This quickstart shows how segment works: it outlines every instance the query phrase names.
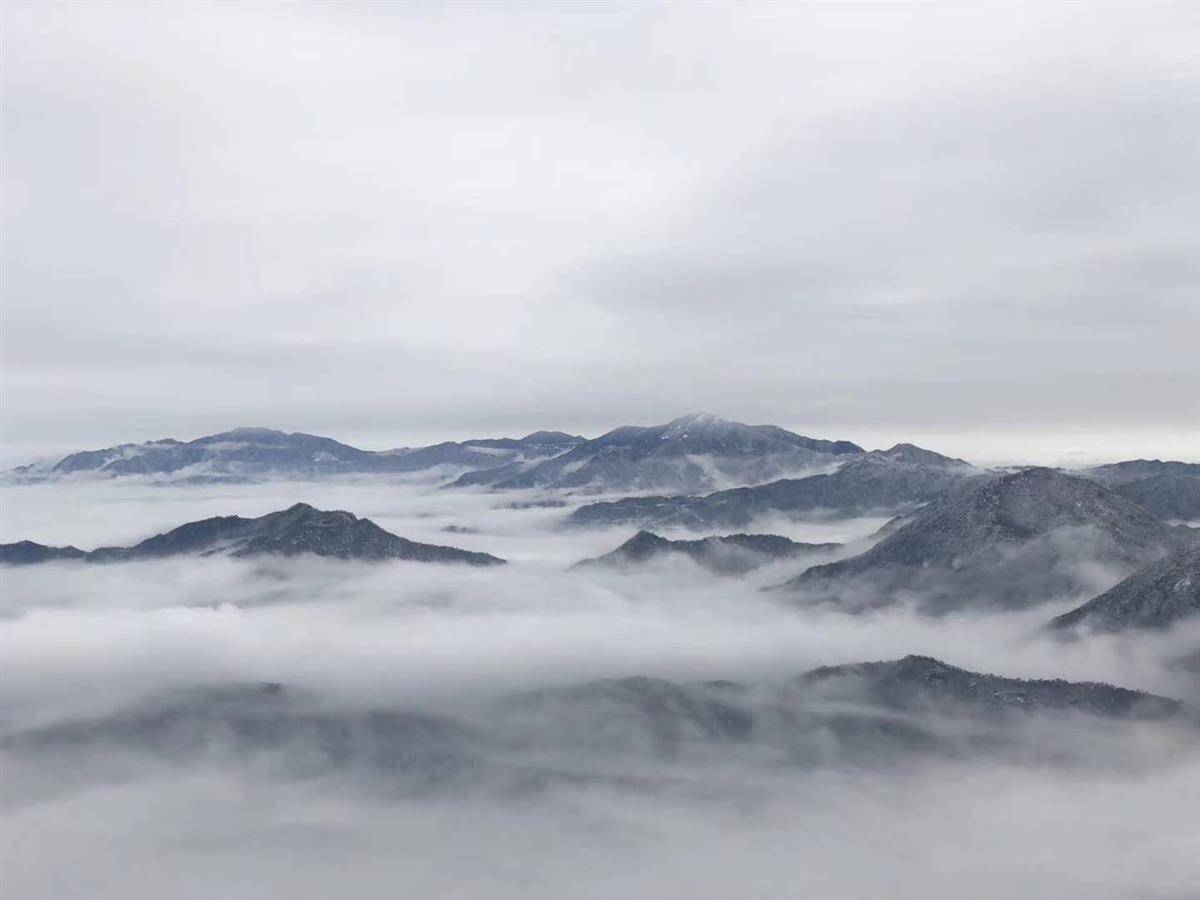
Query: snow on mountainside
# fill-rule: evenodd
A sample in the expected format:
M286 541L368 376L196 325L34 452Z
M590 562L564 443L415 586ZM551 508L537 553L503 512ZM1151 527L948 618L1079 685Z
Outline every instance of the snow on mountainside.
M1137 459L1082 470L1080 474L1098 480L1117 493L1139 504L1165 519L1200 522L1200 464L1171 461Z
M260 428L239 428L185 442L169 439L74 453L51 465L22 467L13 472L18 479L38 480L89 472L107 476L169 476L176 479L215 480L283 476L317 476L348 473L406 473L438 468L476 469L500 467L518 461L546 459L582 443L583 438L555 432L537 432L521 439L482 439L384 451L366 451L325 437Z
M1134 629L1155 629L1166 628L1184 619L1200 615L1200 539L1196 544L1145 566L1103 594L1052 621L1052 627L1066 629L1080 626L1092 630L1112 632Z
M952 491L913 516L911 520L861 555L811 569L780 587L798 592L808 601L835 601L852 610L908 600L936 613L964 607L1024 607L1054 598L1090 592L1098 579L1110 583L1191 540L1185 531L1168 526L1147 511L1093 481L1050 469L1034 468L1004 475Z
M687 415L657 427L623 426L584 443L555 458L527 468L494 484L499 489L528 488L575 489L614 491L670 490L675 491L712 490L723 483L752 484L831 465L864 451L849 441L829 441L805 437L775 426L750 426L705 414Z
M798 479L784 479L760 485L719 491L706 496L634 497L585 505L576 510L569 519L572 525L596 527L631 524L646 528L681 528L699 530L748 526L760 516L802 517L815 514L849 516L908 511L931 500L964 481L985 474L966 462L907 444L899 444L889 449L853 456L836 471Z

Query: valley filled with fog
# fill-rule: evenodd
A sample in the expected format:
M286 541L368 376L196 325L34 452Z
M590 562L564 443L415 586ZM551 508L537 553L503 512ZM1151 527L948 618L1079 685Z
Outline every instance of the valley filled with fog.
M0 671L4 687L3 887L8 896L323 897L337 890L382 897L393 883L426 896L465 897L816 895L835 897L964 893L985 897L1188 897L1200 877L1195 809L1200 800L1200 750L1191 713L1115 723L1068 712L975 722L935 708L903 711L903 726L930 719L939 744L825 724L773 731L774 690L819 667L921 656L972 672L1008 677L1105 682L1195 704L1200 621L1166 630L1063 638L1045 623L1119 581L1119 569L1092 562L1079 574L1087 588L1013 609L969 608L934 617L903 603L853 614L773 589L813 565L855 556L874 544L889 516L767 516L750 528L809 544L841 544L801 560L774 560L737 576L715 574L688 558L668 557L637 565L576 566L622 545L637 529L571 527L570 514L597 494L445 488L445 478L372 475L203 485L161 484L138 478L56 480L3 487L2 538L85 548L128 543L207 516L259 516L303 501L323 510L349 510L407 539L492 554L509 561L498 567L280 556L197 555L106 564L66 561L3 568ZM645 700L637 677L681 686L738 684L736 708L756 717L750 736L706 724L694 697ZM727 530L660 532L678 540ZM838 710L868 705L864 699L837 697ZM282 721L304 723L259 739ZM400 759L379 749L398 739ZM158 714L184 721L163 730Z

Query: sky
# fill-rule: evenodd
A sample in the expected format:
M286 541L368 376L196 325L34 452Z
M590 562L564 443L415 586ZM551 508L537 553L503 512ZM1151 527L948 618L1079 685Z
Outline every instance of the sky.
M170 436L186 439L244 424L313 432L374 448L555 428L592 435L620 424L653 424L696 410L879 447L908 439L981 461L1200 456L1200 8L1193 4L470 4L128 4L7 3L2 6L2 269L0 273L0 448L5 468L39 454Z

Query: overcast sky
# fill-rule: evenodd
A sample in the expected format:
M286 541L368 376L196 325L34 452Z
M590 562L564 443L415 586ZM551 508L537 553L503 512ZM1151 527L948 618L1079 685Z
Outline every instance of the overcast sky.
M188 438L246 423L317 432L374 447L553 428L594 434L620 423L650 424L696 410L877 445L908 437L973 455L1200 455L1200 4L761 5L733 4L116 4L3 5L3 464L15 465L30 453L168 436Z

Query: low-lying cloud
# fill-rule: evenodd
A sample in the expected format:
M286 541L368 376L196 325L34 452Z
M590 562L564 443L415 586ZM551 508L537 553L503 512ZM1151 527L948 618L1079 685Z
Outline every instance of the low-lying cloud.
M1063 717L1047 741L1028 731L1024 746L1069 749L1078 764L1032 759L929 760L897 770L782 769L742 755L669 763L635 756L620 766L624 783L561 783L527 796L510 793L485 767L467 789L421 799L368 771L312 772L199 759L151 765L141 757L87 757L88 766L67 770L25 759L7 762L3 882L11 896L73 896L77 888L49 874L66 857L96 896L200 896L325 895L335 889L373 895L396 883L427 896L715 896L756 891L767 897L805 889L836 898L880 892L914 897L951 889L983 896L1185 897L1198 763L1174 731L1155 725L1107 732ZM197 687L278 682L320 708L345 711L408 710L471 724L478 708L514 693L636 675L691 682L779 683L817 666L925 654L977 672L1109 682L1189 700L1200 700L1195 672L1177 664L1200 644L1198 628L1063 641L1042 626L1071 602L1064 597L1025 611L925 617L903 606L859 616L801 607L764 588L799 573L805 561L772 564L744 578L715 578L686 560L612 571L570 568L573 562L611 550L633 532L560 528L570 506L512 509L513 496L451 491L389 479L168 488L130 482L6 487L2 536L90 546L136 539L185 521L219 513L259 514L300 500L353 510L406 537L498 553L512 562L497 570L409 563L358 563L310 558L183 558L105 565L61 563L4 568L0 654L5 734L118 714ZM863 545L882 519L774 523L795 539ZM575 760L589 779L606 764Z

